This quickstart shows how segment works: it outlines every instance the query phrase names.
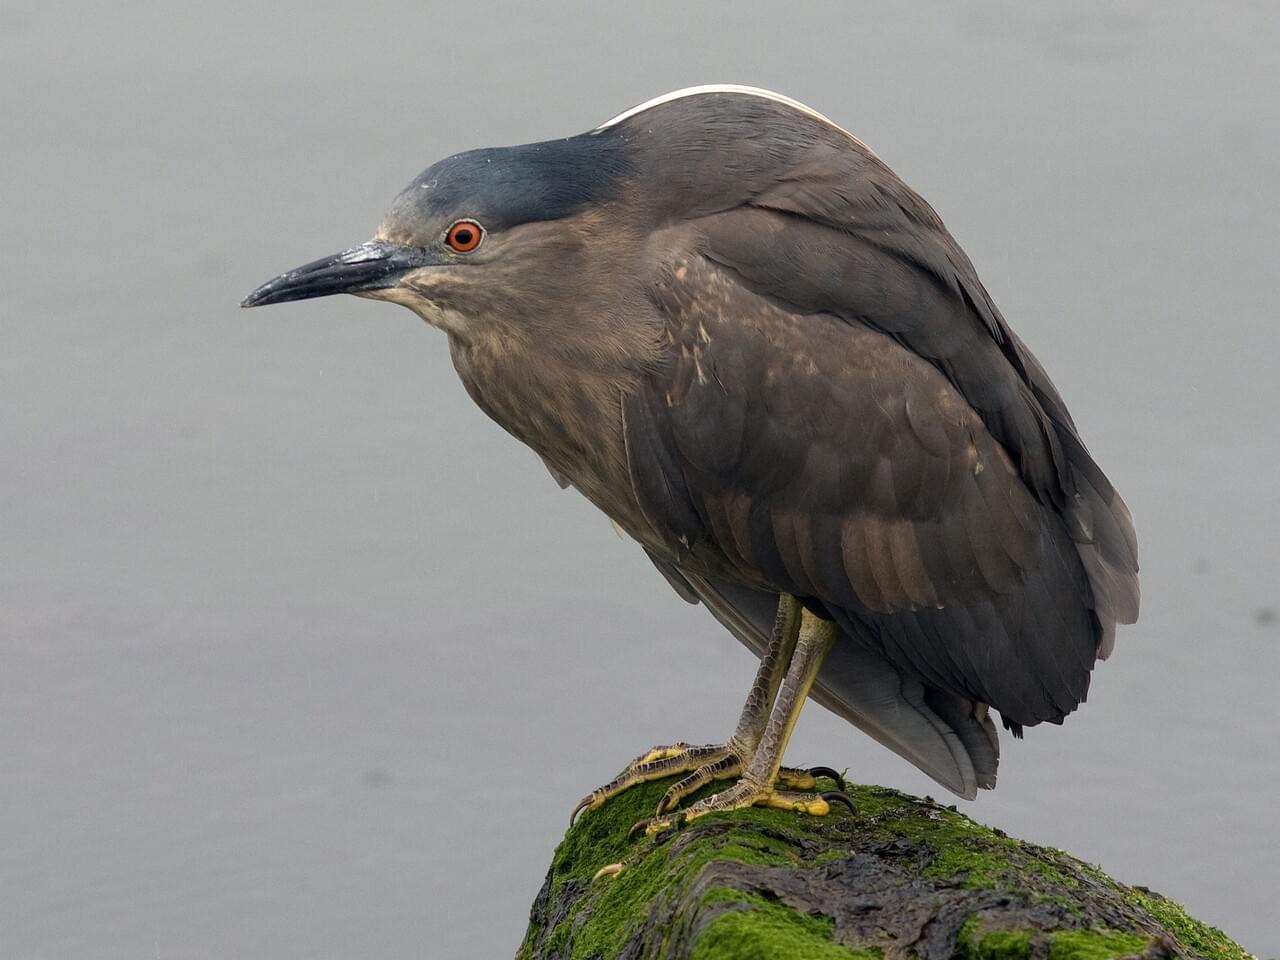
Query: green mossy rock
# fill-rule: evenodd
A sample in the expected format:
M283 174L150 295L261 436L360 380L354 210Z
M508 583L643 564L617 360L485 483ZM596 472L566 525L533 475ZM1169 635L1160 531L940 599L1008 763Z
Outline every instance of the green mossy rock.
M641 960L838 960L1105 960L1116 957L1198 957L1210 960L1252 960L1249 954L1219 931L1190 918L1180 906L1144 888L1128 887L1062 852L1014 840L947 807L882 788L850 787L855 813L838 806L822 819L761 808L705 816L678 831L652 838L627 836L631 825L651 813L669 780L632 788L597 811L585 813L562 841L531 911L531 921L517 960ZM621 862L621 874L592 879L601 866Z

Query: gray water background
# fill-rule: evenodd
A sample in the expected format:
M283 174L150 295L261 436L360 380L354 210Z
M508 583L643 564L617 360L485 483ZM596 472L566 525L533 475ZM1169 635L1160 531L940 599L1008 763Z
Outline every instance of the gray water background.
M443 339L401 308L344 298L245 312L236 303L274 273L367 238L393 194L431 160L461 149L573 134L662 91L705 81L751 82L796 96L858 133L939 209L1011 321L1053 373L1096 455L1133 507L1142 546L1144 609L1074 717L1006 744L999 789L963 809L1014 834L1060 847L1177 898L1263 955L1280 956L1280 720L1278 332L1280 21L1275 3L781 3L584 5L391 2L54 4L4 0L0 15L0 956L10 960L510 956L573 802L651 742L723 739L745 694L754 663L703 611L686 606L582 498L559 490L533 456L475 410L452 373ZM839 720L809 708L790 749L791 760L848 766L855 778L938 795L931 782Z

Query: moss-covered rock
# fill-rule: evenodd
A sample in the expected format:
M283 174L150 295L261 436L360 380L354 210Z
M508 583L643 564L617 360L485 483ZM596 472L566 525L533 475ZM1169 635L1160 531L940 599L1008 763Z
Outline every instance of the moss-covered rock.
M1208 960L1251 960L1249 954L1219 931L1193 920L1177 905L1144 888L1130 888L1062 852L1014 840L947 807L877 787L849 787L856 812L836 806L830 816L818 818L762 808L708 815L673 833L652 838L628 836L632 824L651 813L669 781L633 788L580 819L561 842L534 906L519 960L600 960L656 958L707 960L892 960L914 956L927 960L1107 960L1114 957L1202 957ZM602 866L621 862L622 872L593 879Z

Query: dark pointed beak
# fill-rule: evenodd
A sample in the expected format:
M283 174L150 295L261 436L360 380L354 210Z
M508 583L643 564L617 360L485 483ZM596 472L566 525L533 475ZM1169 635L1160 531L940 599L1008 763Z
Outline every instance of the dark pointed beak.
M359 246L297 268L279 276L256 289L241 302L241 307L252 307L346 293L357 294L361 292L394 287L405 272L428 263L425 250L393 244L379 240L373 240Z

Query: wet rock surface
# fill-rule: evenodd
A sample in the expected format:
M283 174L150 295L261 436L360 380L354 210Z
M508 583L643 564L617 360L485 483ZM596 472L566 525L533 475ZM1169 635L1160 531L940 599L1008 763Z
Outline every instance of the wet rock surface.
M678 831L651 837L628 837L629 826L650 811L666 784L661 782L633 789L581 819L566 835L534 904L521 958L647 958L828 957L999 960L1104 960L1109 957L1197 957L1242 960L1250 955L1219 931L1193 920L1176 904L1144 888L1126 886L1061 851L1021 842L978 824L949 807L874 787L850 787L857 809L817 818L762 808L704 817ZM616 862L621 872L593 879L597 870Z

